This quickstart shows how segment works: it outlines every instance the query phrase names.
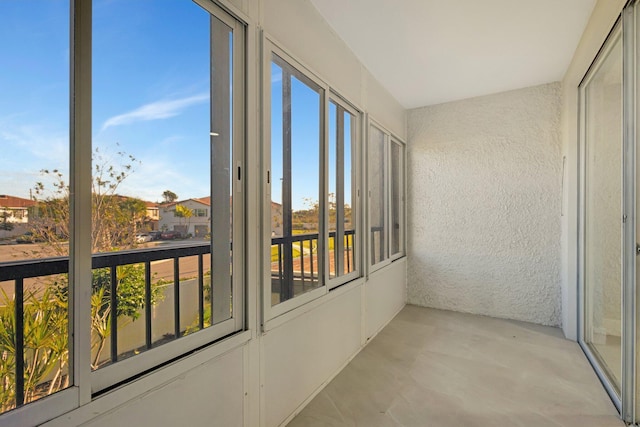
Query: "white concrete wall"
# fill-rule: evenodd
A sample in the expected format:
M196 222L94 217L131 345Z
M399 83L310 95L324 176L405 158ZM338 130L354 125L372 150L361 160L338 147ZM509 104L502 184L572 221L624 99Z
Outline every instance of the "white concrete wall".
M404 305L407 298L407 279L406 275L407 263L405 257L394 262L391 267L378 270L371 274L366 285L365 301L364 306L366 311L365 316L365 338L368 340L375 336Z
M408 303L551 325L560 325L560 223L561 207L560 84L555 83L412 110L408 117Z
M311 311L270 331L263 338L264 382L265 419L268 426L278 425L286 419L328 379L332 377L360 348L361 338L361 318L362 314L361 293L363 288L359 286Z
M614 24L626 2L625 0L599 0L596 5L562 82L562 155L566 157L565 184L563 191L563 202L565 214L562 218L562 327L567 338L577 339L577 307L578 295L577 291L578 275L577 231L578 221L578 86Z
M371 76L333 32L307 0L220 0L224 5L249 23L249 84L247 168L247 308L248 330L180 360L101 396L71 412L48 422L47 427L65 427L83 424L94 426L140 426L155 425L272 427L285 423L312 397L359 351L369 338L388 322L405 304L406 263L403 258L378 271L369 279L363 278L339 288L276 319L263 335L261 323L261 288L260 219L258 214L262 202L259 191L262 184L259 173L260 134L259 99L259 27L263 28L285 50L304 64L356 106L365 111L402 139L406 136L405 110Z
M244 366L243 348L238 348L170 380L165 384L139 396L128 402L89 420L85 425L90 427L139 426L202 426L239 427L244 425L243 409L244 391Z

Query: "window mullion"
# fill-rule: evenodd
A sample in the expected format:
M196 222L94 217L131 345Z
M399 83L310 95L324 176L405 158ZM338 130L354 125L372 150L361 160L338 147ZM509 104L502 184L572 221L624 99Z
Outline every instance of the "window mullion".
M390 240L391 234L390 230L391 226L391 209L390 205L391 197L391 192L390 177L391 173L390 150L390 140L389 136L386 132L384 135L383 155L383 165L385 172L383 178L382 187L384 190L384 200L382 208L385 226L384 234L383 257L384 261L388 259L390 255Z
M91 399L91 336L90 323L86 320L91 317L90 308L91 284L91 215L87 214L91 212L92 154L92 16L92 1L74 0L72 4L71 46L70 119L70 209L71 215L69 249L69 309L70 341L72 348L70 352L70 361L72 368L72 383L79 388L79 405L88 403Z
M344 275L344 175L345 171L344 154L344 120L345 110L341 105L337 104L336 113L337 113L336 128L337 133L336 138L336 192L335 196L336 210L336 229L334 241L335 271L337 276Z
M283 173L282 188L282 196L283 236L287 237L292 237L292 173L291 169L292 165L291 146L292 142L291 119L291 103L292 99L291 94L291 74L284 66L282 69L282 97L283 101L282 112L283 119L282 124L283 152L283 158L282 169ZM285 301L294 297L293 280L293 257L292 242L286 242L283 246L283 284L280 288L280 297L281 301Z
M210 99L212 104L210 109L211 135L211 167L211 203L212 209L210 217L211 225L211 253L221 255L211 257L211 285L213 293L212 304L212 324L225 320L229 317L229 303L231 296L229 258L223 255L229 253L229 223L231 212L231 207L229 201L229 182L233 182L233 172L230 165L231 145L233 138L231 125L232 113L230 109L230 98L232 94L230 87L232 80L230 67L224 65L229 64L231 53L230 49L236 44L235 38L231 47L229 45L229 36L230 28L215 16L211 14L210 21L210 52L212 66L210 72Z

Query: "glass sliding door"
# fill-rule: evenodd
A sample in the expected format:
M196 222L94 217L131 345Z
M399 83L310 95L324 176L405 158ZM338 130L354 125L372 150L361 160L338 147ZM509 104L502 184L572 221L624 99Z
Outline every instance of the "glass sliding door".
M637 268L640 238L637 225L638 199L637 155L638 131L638 103L639 73L636 53L640 42L638 5L637 1L628 3L579 86L580 104L580 183L579 245L580 325L579 342L626 423L639 422L640 387L638 383L638 324L639 320Z
M618 395L621 385L621 330L622 247L622 40L619 26L612 34L581 88L582 101L583 135L583 227L584 339Z

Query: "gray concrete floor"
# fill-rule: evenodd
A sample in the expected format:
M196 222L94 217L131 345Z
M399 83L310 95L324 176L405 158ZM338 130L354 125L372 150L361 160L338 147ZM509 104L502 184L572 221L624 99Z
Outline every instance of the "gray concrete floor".
M519 322L412 306L406 306L394 320L385 328L292 421L288 426L410 426L447 427L451 426L604 427L623 426L614 407L578 345L565 339L559 329Z

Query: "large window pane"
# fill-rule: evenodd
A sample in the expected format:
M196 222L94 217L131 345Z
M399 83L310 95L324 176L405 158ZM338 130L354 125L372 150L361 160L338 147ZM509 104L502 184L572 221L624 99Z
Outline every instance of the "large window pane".
M271 304L275 305L319 287L322 264L318 244L321 214L320 181L321 118L322 104L322 91L312 82L280 58L274 54L271 69L271 228Z
M348 111L339 103L331 100L329 108L329 154L328 177L329 186L328 197L329 236L328 240L329 264L329 272L330 278L338 277L355 271L355 227L353 211L354 203L354 192L352 187L355 182L355 168L352 162L356 159L352 152L352 132L355 132L355 116Z
M598 65L596 70L583 91L585 115L584 154L585 164L584 229L585 341L589 344L615 385L619 388L621 375L621 223L622 125L622 43L618 32L612 42L612 47Z
M391 230L391 255L397 254L402 251L402 234L403 196L402 192L403 188L402 153L402 146L394 140L391 144L391 199L390 208Z
M92 368L97 369L230 319L232 315L233 177L234 173L232 104L234 32L231 27L194 3L163 0L154 2L118 1L94 2L93 45L93 175L92 250L105 268L93 270L92 309ZM141 253L157 253L156 249L164 249L162 258L146 256L147 262L136 262ZM116 258L106 254L122 250L134 251Z
M0 240L13 243L0 245L0 413L36 400L72 385L69 351L68 290L67 265L63 262L49 264L57 270L55 275L43 268L42 259L54 256L68 257L69 215L69 30L70 4L66 1L32 3L19 0L0 1L0 132ZM13 269L17 260L30 263L26 272Z
M370 197L369 201L370 247L371 266L388 259L387 215L386 203L388 198L386 196L388 187L387 178L387 140L384 133L376 127L372 125L370 126L368 147L369 155L369 187Z

